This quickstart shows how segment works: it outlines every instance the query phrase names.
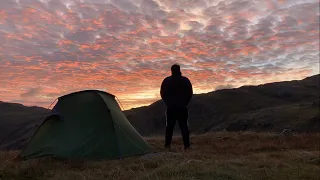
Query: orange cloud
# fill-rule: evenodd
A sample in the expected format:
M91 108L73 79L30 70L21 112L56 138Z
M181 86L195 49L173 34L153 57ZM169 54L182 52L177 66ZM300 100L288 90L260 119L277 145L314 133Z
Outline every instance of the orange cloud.
M245 85L303 78L318 73L319 25L318 7L319 2L315 0L309 3L290 1L267 1L263 3L250 0L239 1L229 0L216 4L189 1L181 2L165 0L160 3L143 3L139 5L130 0L126 3L73 1L66 3L61 1L35 2L28 4L23 1L8 3L10 1L0 1L0 71L0 99L4 101L22 102L28 105L38 105L46 107L57 97L74 91L86 89L101 89L114 94L120 99L125 109L149 104L159 99L159 88L163 79L170 74L170 66L174 63L181 64L183 74L189 77L193 84L196 94L211 91L220 85L229 84L236 87ZM27 96L20 96L28 91Z

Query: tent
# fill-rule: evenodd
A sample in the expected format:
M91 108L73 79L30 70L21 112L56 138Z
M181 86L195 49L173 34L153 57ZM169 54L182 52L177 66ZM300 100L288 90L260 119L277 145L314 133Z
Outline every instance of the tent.
M39 127L34 133L25 148L20 154L20 158L25 160L45 156L52 156L67 159L87 159L91 160L110 159L119 159L127 157L145 154L151 151L151 147L146 143L135 129L129 122L116 101L115 96L106 92L95 90L84 90L59 97L58 101L52 110L50 115L46 117Z

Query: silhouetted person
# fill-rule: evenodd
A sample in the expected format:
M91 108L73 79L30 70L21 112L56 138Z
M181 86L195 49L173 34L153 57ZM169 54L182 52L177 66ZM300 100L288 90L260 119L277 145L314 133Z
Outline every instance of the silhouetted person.
M193 95L193 91L191 83L188 78L182 76L179 65L176 64L171 67L171 71L172 75L164 79L162 83L160 92L161 96L167 107L166 114L166 124L165 147L170 149L174 127L177 120L179 125L181 132L184 144L184 149L188 149L190 146L188 123L188 111L187 107Z

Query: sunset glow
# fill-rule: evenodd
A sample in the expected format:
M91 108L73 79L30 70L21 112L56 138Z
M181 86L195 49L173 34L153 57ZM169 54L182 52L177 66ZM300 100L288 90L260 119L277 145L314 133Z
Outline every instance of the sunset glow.
M176 0L0 0L0 101L12 102L47 107L58 97L78 90L95 89L106 91L117 96L125 109L151 104L160 98L159 91L162 80L170 74L170 67L174 62L181 65L183 75L187 76L193 84L195 93L205 93L224 86L237 87L244 85L256 85L270 82L300 79L319 73L319 0L313 0L198 0L181 1Z

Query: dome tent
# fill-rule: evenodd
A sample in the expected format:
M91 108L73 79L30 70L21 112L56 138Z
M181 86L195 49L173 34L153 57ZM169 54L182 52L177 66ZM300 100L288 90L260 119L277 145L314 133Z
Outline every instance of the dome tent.
M58 98L58 101L52 110L50 115L46 118L35 132L26 146L24 150L20 153L20 158L24 160L44 156L51 156L68 159L88 159L92 160L109 159L118 159L133 156L145 154L151 151L151 147L146 143L124 115L116 100L114 95L102 91L94 90L85 90L68 94Z

